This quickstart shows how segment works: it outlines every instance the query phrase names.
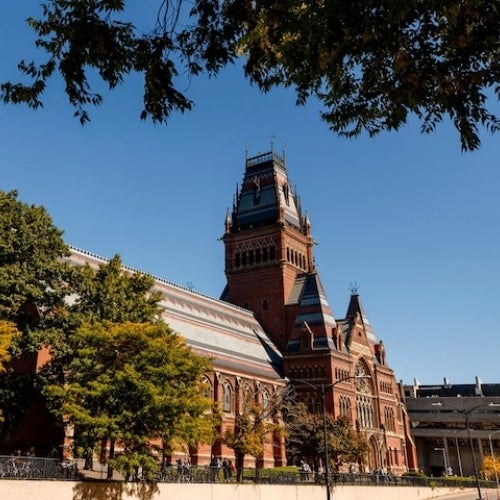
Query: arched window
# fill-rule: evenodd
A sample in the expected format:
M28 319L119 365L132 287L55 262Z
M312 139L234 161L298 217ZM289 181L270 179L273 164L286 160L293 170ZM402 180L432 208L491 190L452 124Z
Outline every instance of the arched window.
M258 264L261 262L261 249L259 248L258 247L255 251L255 263Z
M213 388L210 380L205 376L203 377L202 378L202 386L203 394L205 397L213 400Z
M314 413L321 413L322 411L322 403L320 399L317 394L309 394L306 401L305 402L309 412Z
M374 427L374 414L371 397L357 395L356 400L357 419L361 427Z
M393 409L389 407L385 407L384 410L384 417L386 430L393 432L394 432L395 428L394 419L394 413Z
M263 247L262 250L262 260L263 262L267 262L268 258L268 249L267 247Z
M352 421L351 403L350 399L346 396L341 396L339 401L340 409L340 415Z
M245 413L249 413L252 409L254 405L253 397L253 393L251 389L248 385L243 386L242 397L242 413L247 414Z
M226 382L222 386L222 407L223 411L228 413L232 413L233 409L233 393L232 388L230 384Z
M270 402L270 398L269 394L267 390L264 390L262 394L262 406L264 410L267 410L269 408Z

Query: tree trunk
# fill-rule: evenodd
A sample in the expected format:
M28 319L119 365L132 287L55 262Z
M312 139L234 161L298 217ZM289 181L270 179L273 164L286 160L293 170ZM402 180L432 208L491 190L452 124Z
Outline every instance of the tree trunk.
M240 452L235 452L236 470L236 479L238 483L244 482L243 481L243 472L244 460L245 454Z
M85 457L84 470L93 470L93 454L94 450L92 449L87 449L85 453Z
M114 454L115 440L111 438L110 443L108 461L107 478L108 480L112 479L114 470L110 462L114 458Z

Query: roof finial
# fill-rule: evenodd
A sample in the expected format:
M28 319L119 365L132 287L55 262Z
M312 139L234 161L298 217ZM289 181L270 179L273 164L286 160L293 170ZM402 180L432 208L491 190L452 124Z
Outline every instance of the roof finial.
M247 160L248 159L249 149L250 144L248 143L246 143L245 146L245 160Z
M273 134L271 134L271 151L273 154L274 150L274 147L275 135Z
M351 295L358 295L359 290L359 286L358 286L357 282L354 282L350 284L350 289Z
M286 157L285 152L285 148L286 144L284 141L282 144L282 157L284 161Z

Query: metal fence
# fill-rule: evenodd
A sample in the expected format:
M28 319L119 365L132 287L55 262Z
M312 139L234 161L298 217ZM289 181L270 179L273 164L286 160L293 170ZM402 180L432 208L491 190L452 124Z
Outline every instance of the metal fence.
M78 460L61 462L59 458L53 458L26 456L10 456L0 455L0 479L25 479L29 480L46 479L71 480L85 478L89 480L106 478L107 466L101 463L94 471L86 471L77 467ZM333 472L330 478L330 484L335 485L396 486L444 487L475 488L476 484L474 478L461 477L431 477L406 475L396 476L381 473L363 474L337 473ZM168 483L215 483L236 482L236 473L208 467L201 467L179 468L172 465L154 476L153 481ZM271 469L258 469L252 468L243 470L243 483L272 484L325 484L325 475L312 472L306 474L298 471L283 471ZM481 488L495 488L495 482L481 480ZM140 481L145 479L139 474L127 480ZM115 480L125 479L121 476L113 476Z
M366 474L332 473L330 479L330 485L349 485L382 486L388 487L393 486L446 487L469 488L476 488L475 478L459 477L432 477L407 475L403 476L396 476L388 474ZM325 484L325 475L312 472L305 474L298 471L279 471L271 469L245 469L243 476L243 482L247 483L270 484ZM193 467L188 470L181 471L174 467L169 467L165 472L156 474L155 481L161 482L192 482L196 483L211 482L236 482L235 473L226 476L223 470L214 471L209 468L201 468ZM488 488L495 488L495 482L481 480L481 487Z
M4 456L0 455L0 478L7 479L43 479L47 478L64 479L74 479L77 474L76 466L71 462L66 461L61 463L61 459L53 458L26 456Z

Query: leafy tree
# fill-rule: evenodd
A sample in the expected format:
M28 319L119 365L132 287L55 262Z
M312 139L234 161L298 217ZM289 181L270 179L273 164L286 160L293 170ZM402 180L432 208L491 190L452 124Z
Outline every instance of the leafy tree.
M491 480L497 478L495 477L500 477L500 458L497 454L492 457L491 455L484 455L481 471L483 476Z
M5 376L9 368L10 356L9 348L13 339L21 334L17 329L15 324L11 322L3 320L0 320L0 377ZM4 405L11 408L14 407L11 400L7 405L5 404L10 398L7 396L12 395L12 390L6 390L8 384L0 384L0 397L2 404L0 407L0 422L4 422L3 410L2 408Z
M6 82L0 86L1 97L5 102L26 103L35 108L42 104L41 97L51 76L58 71L66 83L66 92L78 118L84 124L89 118L86 106L100 104L103 96L93 90L94 83L86 74L92 69L112 90L134 71L144 75L144 108L140 116L164 123L174 109L183 112L191 108L193 102L178 89L185 87L185 82L178 83L179 75L195 76L204 70L213 76L226 65L243 57L245 75L263 91L279 86L294 87L299 105L313 98L325 105L322 117L334 132L351 138L366 130L371 136L383 130L397 130L414 114L421 120L423 132L432 132L445 117L450 118L459 132L463 150L472 150L480 146L478 126L497 132L500 124L488 100L497 101L499 96L500 0L262 0L232 0L158 1L158 11L150 29L144 33L137 29L128 15L126 0L46 0L40 17L27 20L37 35L36 46L47 53L48 59L40 64L22 61L18 68L32 81L25 84Z
M158 304L161 299L161 293L152 291L154 279L150 276L136 272L124 272L120 255L116 255L105 264L100 265L97 271L88 265L75 269L74 282L74 290L77 295L71 311L80 314L82 321L107 321L118 323L127 321L134 322L146 322L158 320L161 312Z
M0 375L6 371L11 357L9 350L12 340L16 337L20 335L20 333L15 324L11 322L3 320L0 320Z
M281 411L284 399L285 392L277 391L265 406L249 400L245 402L244 411L236 415L234 428L227 429L223 437L224 443L234 451L235 457L236 478L238 482L242 482L245 455L248 454L256 458L262 457L264 451L264 447L266 443L272 442L272 437L277 433L284 433L284 426L277 417Z
M62 259L70 253L62 238L62 232L54 226L50 217L43 207L28 205L18 200L18 192L12 191L7 193L0 191L0 319L12 321L23 331L35 322L41 322L48 327L57 322L60 312L64 307L64 297L67 293L66 282L68 267Z
M202 395L200 378L209 368L209 362L191 352L180 337L172 333L167 326L161 323L93 323L82 325L69 340L74 355L69 366L65 385L54 384L47 387L47 392L60 416L74 425L76 437L80 434L80 444L87 450L94 450L99 442L106 441L110 444L109 461L127 475L140 465L147 476L157 467L155 440L185 438L185 422L190 419L211 419L211 400ZM119 445L124 450L115 458L115 445ZM204 437L197 435L196 440Z
M64 325L57 329L32 329L31 338L41 338L46 345L50 346L51 362L45 366L39 376L52 381L56 380L62 385L65 381L65 374L74 356L72 345L70 339L78 327L85 323L106 321L114 323L135 322L152 322L160 320L160 306L161 294L152 290L154 282L152 277L136 272L124 271L120 256L116 255L108 261L96 268L87 265L71 267L68 273L65 305L67 313Z
M69 289L68 284L69 268L64 259L70 251L62 239L62 232L54 226L50 217L44 208L20 202L17 191L7 192L0 191L0 356L1 360L0 377L0 411L3 420L0 432L2 440L6 439L11 429L19 423L25 410L33 400L40 397L40 385L34 383L37 352L46 344L41 331L56 331L66 323L68 312L64 299Z
M290 461L296 463L303 457L313 457L315 468L318 471L319 460L323 458L325 449L323 427L323 415L318 413L310 413L304 404L299 403L292 412L287 415L286 422L288 437L287 445ZM368 445L362 436L356 432L349 420L342 417L335 419L328 414L327 419L327 437L329 457L336 464L346 461L353 461L361 463L368 449Z

